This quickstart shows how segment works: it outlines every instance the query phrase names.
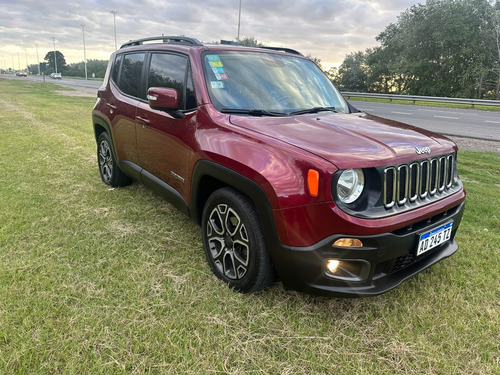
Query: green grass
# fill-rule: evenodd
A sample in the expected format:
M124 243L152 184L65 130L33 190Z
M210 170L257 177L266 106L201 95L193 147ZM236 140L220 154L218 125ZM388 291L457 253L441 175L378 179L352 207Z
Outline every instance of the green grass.
M500 374L500 253L497 248L500 241L500 153L459 152L460 173L468 190L467 211L458 234L459 252L385 295L364 299L342 299L311 296L284 290L279 282L269 290L252 295L234 293L212 275L203 254L199 227L139 184L111 191L99 180L90 113L96 99L58 95L56 85L0 80L0 364L0 374L215 374L317 374Z
M463 104L447 103L443 102L421 101L417 101L413 102L413 100L393 99L370 98L351 96L345 97L350 101L374 102L385 103L401 104L421 106L426 106L447 108L468 109L472 109L490 111L500 111L500 106L477 105Z

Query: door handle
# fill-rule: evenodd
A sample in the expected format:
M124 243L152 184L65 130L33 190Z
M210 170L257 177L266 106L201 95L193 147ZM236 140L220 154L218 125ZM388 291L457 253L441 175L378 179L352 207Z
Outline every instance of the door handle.
M149 125L150 125L150 120L147 119L140 116L136 116L135 118L138 123L142 123L141 124L143 128Z
M113 105L109 103L106 103L106 107L110 108L112 110L116 110L117 106Z

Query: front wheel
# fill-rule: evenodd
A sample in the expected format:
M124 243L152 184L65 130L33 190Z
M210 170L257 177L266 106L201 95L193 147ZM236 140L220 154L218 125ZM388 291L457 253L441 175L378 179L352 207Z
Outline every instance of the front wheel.
M214 192L207 201L204 208L201 221L203 243L207 260L214 274L234 289L244 293L250 293L264 289L270 285L273 279L273 270L269 254L267 250L259 219L252 202L246 196L231 188L223 188Z

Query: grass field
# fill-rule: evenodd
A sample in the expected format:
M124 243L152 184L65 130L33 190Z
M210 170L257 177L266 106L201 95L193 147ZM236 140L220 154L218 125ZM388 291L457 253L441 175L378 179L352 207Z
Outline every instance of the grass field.
M343 374L500 374L500 154L459 151L459 171L468 191L467 210L458 234L459 252L385 295L363 299L344 299L317 297L284 290L279 282L269 290L252 295L235 294L213 276L204 258L199 228L165 202L138 184L122 189L109 189L99 180L90 113L96 99L60 95L57 85L0 79L0 374Z

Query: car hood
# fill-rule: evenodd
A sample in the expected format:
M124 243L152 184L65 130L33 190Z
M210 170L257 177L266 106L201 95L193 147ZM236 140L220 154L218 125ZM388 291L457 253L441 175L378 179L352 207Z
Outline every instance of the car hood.
M329 161L341 169L357 167L371 167L392 164L450 153L457 149L455 144L446 137L402 123L362 113L348 114L338 114L325 114L305 115L289 117L254 117L230 115L230 122L235 125L266 135L312 153Z

